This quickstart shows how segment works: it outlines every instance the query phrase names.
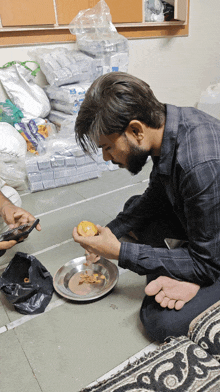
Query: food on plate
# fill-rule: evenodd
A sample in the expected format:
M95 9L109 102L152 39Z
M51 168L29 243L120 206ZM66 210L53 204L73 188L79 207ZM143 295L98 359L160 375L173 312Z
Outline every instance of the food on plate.
M104 275L100 275L96 273L94 273L91 275L86 271L85 273L81 273L80 276L79 285L83 284L84 283L94 284L101 283L102 280L105 279L106 279Z
M78 224L77 229L78 234L84 237L90 236L94 236L98 234L98 229L95 224L91 223L93 222L86 221L82 221Z

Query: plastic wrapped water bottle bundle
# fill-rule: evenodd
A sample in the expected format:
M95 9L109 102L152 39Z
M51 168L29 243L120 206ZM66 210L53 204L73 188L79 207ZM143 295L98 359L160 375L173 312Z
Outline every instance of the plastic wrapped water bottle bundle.
M215 117L220 120L220 83L218 83L208 86L208 88L204 91L202 91L198 105L198 109L199 109L214 117Z
M108 67L103 69L103 74L108 72L117 71L122 71L127 72L128 68L129 49L128 48L128 40L123 36L118 33L114 25L113 25L109 7L104 0L100 0L92 9L81 10L69 25L70 31L76 37L78 49L95 58L99 59L101 58L103 62L102 67Z
M52 86L48 85L43 88L47 95L50 100L58 100L67 103L72 103L79 102L79 103L83 101L85 94L89 87L90 87L91 83L74 83L76 84L71 84L62 86L60 87Z
M62 125L63 121L68 120L74 122L78 113L80 106L84 99L86 92L91 84L85 84L81 83L79 84L75 84L67 85L59 87L53 86L45 86L44 90L50 100L51 107L52 109L48 117L49 121L53 122L55 124L60 127ZM69 117L71 114L72 118Z
M77 145L74 135L64 139L59 137L50 140L47 145L47 153L39 156L28 156L26 159L26 168L28 175L29 187L32 193L33 192L75 183L99 177L98 165L94 157L87 156Z
M71 115L64 112L59 111L55 110L51 110L49 116L48 115L48 120L54 124L59 128L62 126L63 122L67 120L73 123L73 133L74 131L74 125L76 120L77 114L75 114Z
M86 92L91 85L87 83L72 84L58 87L49 85L44 87L44 90L49 98L52 110L51 110L47 119L56 125L56 126L61 127L63 123L67 120L72 124L72 133L74 130L74 126L75 122L80 106L84 99Z
M62 86L68 84L94 80L94 70L93 59L80 51L74 50L69 50L65 48L60 47L50 50L42 48L29 50L29 54L39 62L40 67L46 78L48 82L51 86Z
M74 134L64 137L58 137L50 140L47 145L47 153L39 156L27 156L26 161L26 168L28 175L28 179L30 191L34 192L76 183L100 177L102 171L118 169L118 166L103 160L101 148L92 156L86 155L78 145L75 140Z

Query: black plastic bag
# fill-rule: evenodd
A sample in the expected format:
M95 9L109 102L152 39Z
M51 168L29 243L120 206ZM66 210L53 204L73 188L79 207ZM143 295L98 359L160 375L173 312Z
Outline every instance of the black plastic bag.
M19 313L26 314L36 314L44 312L51 299L53 292L53 280L51 275L41 263L33 255L29 255L21 252L17 252L5 270L0 278L0 289L5 295L8 301L13 304L15 308Z

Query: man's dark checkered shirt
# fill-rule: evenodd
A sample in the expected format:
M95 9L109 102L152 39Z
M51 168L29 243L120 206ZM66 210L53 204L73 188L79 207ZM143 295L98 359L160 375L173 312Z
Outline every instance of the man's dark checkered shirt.
M142 221L147 222L161 207L162 200L159 193L165 193L187 234L189 242L188 247L169 250L164 248L153 248L147 245L126 242L122 242L119 258L119 266L130 269L142 275L155 272L159 275L164 275L181 280L193 282L202 285L210 285L220 277L220 121L194 108L178 107L171 105L167 105L167 111L165 128L159 161L154 163L151 174L149 186L141 197L132 204L125 213L121 212L116 218L107 225L119 239Z

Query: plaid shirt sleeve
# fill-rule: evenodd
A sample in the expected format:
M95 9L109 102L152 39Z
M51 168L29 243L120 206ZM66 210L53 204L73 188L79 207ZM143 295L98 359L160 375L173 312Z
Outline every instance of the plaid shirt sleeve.
M120 238L124 235L128 233L136 228L140 228L142 224L144 224L152 218L155 218L156 215L160 215L160 211L166 210L167 197L163 188L160 180L157 175L157 171L153 169L150 175L150 180L148 188L145 191L139 198L134 199L132 203L123 211L118 214L117 217L108 224L107 225L117 238Z

